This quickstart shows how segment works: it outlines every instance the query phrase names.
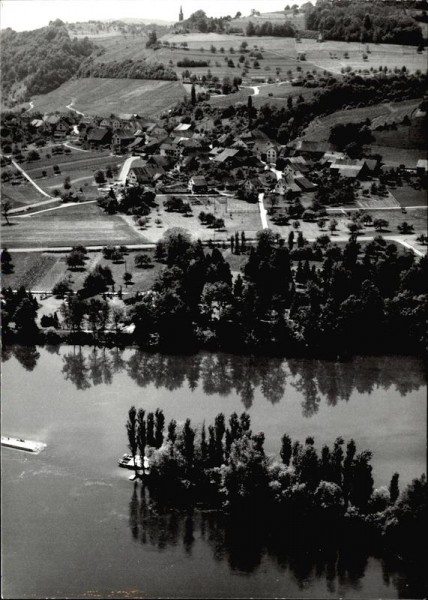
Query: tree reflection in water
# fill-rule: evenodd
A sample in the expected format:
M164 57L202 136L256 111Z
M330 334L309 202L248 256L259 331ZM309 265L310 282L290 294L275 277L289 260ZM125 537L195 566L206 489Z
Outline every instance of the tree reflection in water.
M348 401L355 390L362 394L370 394L379 386L385 390L393 387L403 396L426 384L425 372L413 357L390 356L358 357L347 363L312 359L287 359L240 355L201 353L181 356L150 353L138 350L74 347L62 354L64 378L81 390L101 384L111 384L115 374L125 372L139 386L143 388L150 385L172 391L187 385L192 392L200 386L206 396L217 395L226 396L233 392L239 396L245 409L249 409L254 401L256 390L260 390L265 399L274 404L280 402L286 395L287 378L302 397L302 411L304 416L311 418L319 409L323 397L328 405L334 406L340 401ZM7 361L12 354L29 372L34 369L40 355L37 346L15 346L2 348L3 361ZM48 352L57 352L58 347L49 347Z
M133 538L144 546L149 545L160 550L181 545L186 554L191 555L195 544L205 544L210 548L213 559L218 562L226 561L232 571L249 574L255 573L263 566L262 571L291 576L301 591L325 582L329 594L336 595L360 590L372 559L380 561L383 581L386 587L391 586L397 589L399 597L421 597L422 589L421 576L412 565L404 565L395 558L379 555L379 549L371 548L369 542L362 540L352 543L340 537L340 533L326 530L315 532L313 524L305 529L304 525L288 528L281 524L273 529L251 517L242 517L235 521L222 512L191 509L180 511L162 508L151 499L147 488L134 484L129 507L129 526Z

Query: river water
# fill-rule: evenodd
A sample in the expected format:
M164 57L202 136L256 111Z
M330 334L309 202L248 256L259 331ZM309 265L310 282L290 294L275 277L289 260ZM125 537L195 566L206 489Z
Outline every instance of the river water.
M308 360L285 360L202 353L195 356L176 357L126 350L63 347L59 348L5 348L3 359L2 434L46 442L48 448L36 457L6 448L2 452L2 578L4 598L165 597L273 597L316 598L352 597L415 598L424 596L418 576L409 566L368 555L332 555L289 547L287 551L271 548L262 537L243 531L230 531L218 514L207 512L155 514L137 486L128 480L129 472L116 467L118 459L128 450L124 424L131 404L149 411L162 407L167 421L172 418L183 421L190 416L193 425L212 422L216 414L249 411L253 431L265 431L267 452L277 454L283 432L302 442L311 434L318 449L340 435L346 440L354 438L358 450L371 449L375 487L388 485L393 472L400 472L400 488L426 471L426 380L422 362L413 357L358 357L348 363Z

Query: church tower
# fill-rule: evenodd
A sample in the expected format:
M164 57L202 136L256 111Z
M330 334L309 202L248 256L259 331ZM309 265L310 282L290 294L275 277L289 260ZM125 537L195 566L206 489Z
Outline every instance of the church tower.
M182 6L180 6L179 19L180 22L183 21L183 13Z

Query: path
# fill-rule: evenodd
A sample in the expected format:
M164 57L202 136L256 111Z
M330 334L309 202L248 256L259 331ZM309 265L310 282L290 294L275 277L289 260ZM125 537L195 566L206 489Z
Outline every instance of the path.
M82 152L89 152L91 151L87 150L71 145L69 142L64 142L62 145L65 147L70 148L70 149Z
M82 116L86 116L85 113L82 112L72 107L74 103L74 101L72 101L68 106L67 104L66 108Z
M126 182L126 179L128 175L129 170L133 162L137 160L141 160L141 158L139 157L130 157L125 160L125 161L119 174L117 181L123 184L123 186Z
M12 158L11 160L12 164L14 165L16 169L20 171L27 180L44 196L51 199L52 197L36 184L35 182Z
M77 178L70 180L70 184L74 184L81 181L88 180L92 180L94 176L90 175L89 176L85 176ZM54 184L56 185L48 186L48 189L57 189L63 187L63 184Z
M75 203L77 202L72 202L64 203L59 206L45 209L35 212L29 214L19 215L18 214L18 218L29 218L39 214L70 207L74 206L74 208L77 204L80 206L86 204L92 203L96 203L97 201L98 200L93 200ZM58 199L54 200L58 201Z
M27 253L48 252L59 253L71 251L72 247L71 246L57 247L51 247L8 248L9 253ZM398 236L383 236L384 240L398 243L411 250L417 255L422 257L426 255L426 252L420 250L411 245L406 239L403 239ZM130 250L137 250L152 249L156 248L156 243L143 243L141 244L123 244ZM102 245L85 245L86 249L90 252L102 251L106 244ZM332 242L349 242L349 236L332 236ZM358 241L365 242L374 240L375 236L359 236ZM256 243L256 239L247 239L247 243ZM317 240L315 238L306 240L309 242L313 242ZM206 241L201 243L207 245L211 242ZM223 244L223 241L218 241L219 245Z
M60 201L60 198L50 198L50 199L43 201L38 202L24 206L12 209L9 212L10 215L14 214L18 214L22 212L25 212L30 209Z
M267 229L269 228L267 220L267 212L264 206L263 200L264 198L264 193L259 193L258 197L258 201L262 226L263 229Z
M34 103L31 101L29 102L30 106L27 110L26 112L30 112L33 108L34 110Z

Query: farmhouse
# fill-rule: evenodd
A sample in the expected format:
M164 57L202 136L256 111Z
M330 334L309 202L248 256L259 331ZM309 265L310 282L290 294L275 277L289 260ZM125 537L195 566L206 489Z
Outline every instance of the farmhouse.
M127 131L122 130L118 130L113 133L112 138L112 143L113 147L121 149L132 143L134 141L134 137L132 133Z
M93 127L89 132L86 139L90 147L97 147L109 144L111 140L111 131L106 128L97 127Z
M156 167L151 165L143 164L143 166L133 166L129 171L127 178L127 183L131 185L147 185L151 184L163 174L164 172L163 168Z
M206 180L204 176L192 176L188 182L188 186L189 190L193 193L202 193L207 191L208 185Z

